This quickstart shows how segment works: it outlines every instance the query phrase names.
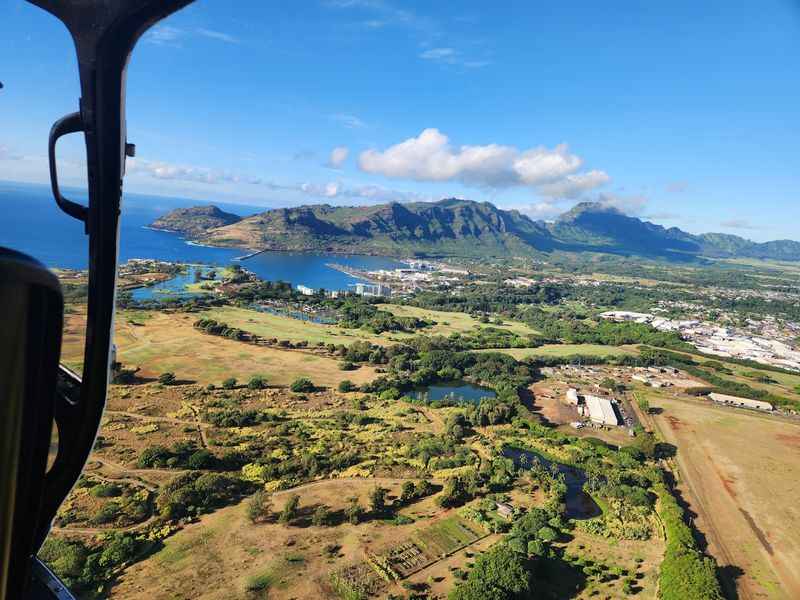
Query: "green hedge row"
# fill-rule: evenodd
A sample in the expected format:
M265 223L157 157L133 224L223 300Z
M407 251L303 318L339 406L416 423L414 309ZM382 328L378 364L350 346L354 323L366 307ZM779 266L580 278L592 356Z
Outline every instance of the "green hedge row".
M713 559L706 556L698 549L690 529L683 520L683 512L674 497L663 483L658 483L653 487L659 498L659 512L666 530L666 552L660 568L659 583L659 597L663 600L723 600L723 596L715 571L716 565Z

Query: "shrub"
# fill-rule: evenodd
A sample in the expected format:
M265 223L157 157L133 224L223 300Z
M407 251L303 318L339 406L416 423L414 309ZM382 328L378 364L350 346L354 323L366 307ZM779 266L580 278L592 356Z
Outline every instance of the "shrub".
M353 391L357 388L355 384L349 380L344 380L339 383L338 388L339 391L344 393Z
M250 499L247 506L247 514L250 521L256 523L268 517L271 509L271 498L265 490L258 490Z
M291 384L290 388L292 392L300 393L313 392L314 390L314 384L310 379L303 377L297 379Z
M115 502L109 502L101 507L92 519L92 523L99 525L114 522L121 512L120 506Z
M266 382L266 378L262 376L253 376L249 381L247 385L248 389L255 390L265 389L267 386Z
M339 365L339 369L343 371L350 371L355 370L359 367L354 363L346 360L346 361L341 362Z
M216 458L212 453L205 449L200 449L193 453L187 460L187 467L192 470L208 469L213 468L216 464Z
M290 523L295 518L296 518L299 505L299 495L293 494L288 498L280 515L279 520L281 523L286 524Z
M222 382L222 385L223 389L229 390L235 388L237 383L237 382L236 378L231 377L226 379Z
M158 380L162 385L170 385L174 384L176 380L176 375L172 372L166 372L159 375Z
M114 497L119 496L123 493L121 487L115 484L109 483L102 483L91 488L90 492L92 496L100 498L101 497Z
M324 526L329 524L330 520L330 513L328 507L324 505L319 505L316 509L312 517L312 525L317 526Z
M349 523L355 525L359 523L363 514L363 510L359 503L359 499L357 497L353 497L349 499L349 503L345 510L345 515Z

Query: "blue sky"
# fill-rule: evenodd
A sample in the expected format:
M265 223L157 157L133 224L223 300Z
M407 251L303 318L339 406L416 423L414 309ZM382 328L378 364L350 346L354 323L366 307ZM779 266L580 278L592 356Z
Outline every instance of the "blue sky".
M581 200L599 200L656 222L693 231L724 231L759 240L800 237L800 4L794 0L615 1L407 2L376 0L316 0L289 2L230 2L201 0L155 27L137 45L128 72L128 128L139 155L129 164L126 189L142 193L269 206L309 203L354 204L461 196L491 202L548 219ZM78 87L74 52L66 31L53 17L21 0L5 0L0 11L0 180L46 182L46 135L53 120L77 108ZM60 147L65 184L81 184L82 146L75 136Z

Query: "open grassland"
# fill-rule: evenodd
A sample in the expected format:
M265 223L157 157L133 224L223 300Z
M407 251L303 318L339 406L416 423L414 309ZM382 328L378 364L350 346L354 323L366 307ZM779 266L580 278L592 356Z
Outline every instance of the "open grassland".
M638 353L636 346L612 346L592 344L549 344L534 348L518 348L479 350L477 352L500 352L511 356L518 360L539 356L555 356L559 357L575 355L602 356L613 356L632 355Z
M710 402L686 397L676 398L665 392L642 391L659 413L653 418L664 441L677 446L681 479L679 488L697 517L694 522L709 542L709 549L722 567L728 587L737 586L739 598L768 598L791 599L800 597L800 510L796 501L800 493L800 426L797 422L734 408L714 406ZM744 570L737 578L738 569Z
M375 519L355 526L345 522L331 527L317 527L307 524L316 506L326 504L335 514L344 510L348 498L355 496L365 503L369 491L377 483L390 490L390 497L397 496L403 481L390 479L372 480L323 480L291 491L274 493L273 498L277 511L292 492L300 494L299 518L296 525L288 526L273 522L253 524L246 518L246 503L222 509L201 519L165 541L163 548L146 560L127 569L111 592L111 598L123 600L191 598L199 600L243 600L247 598L333 598L327 579L330 573L346 565L362 561L366 552L379 551L394 544L395 540L409 537L428 526L426 521L397 526ZM252 596L245 589L260 579L264 585L261 595ZM403 593L397 585L396 593Z
M262 337L284 339L292 341L307 341L312 345L321 342L348 345L357 340L366 340L376 344L387 344L390 334L377 335L358 329L349 329L336 326L316 323L244 308L226 306L203 311L197 317L210 318L258 335Z
M621 568L636 574L635 597L641 600L656 600L657 596L659 566L664 555L665 543L662 537L656 536L647 541L607 539L576 529L571 532L571 539L564 546L565 553L574 560L581 560L585 563L603 564L612 567ZM611 598L616 599L631 598L623 590L619 578L606 581L590 581L578 594L568 596L580 600L598 598ZM566 573L562 580L568 581L570 577ZM554 597L564 597L562 594Z
M488 323L482 323L477 319L465 313L440 311L426 309L417 307L391 304L383 304L378 307L397 316L415 317L429 321L436 321L436 325L423 331L425 334L436 335L448 335L452 333L462 333L471 331L478 327L483 328L489 327L503 329L521 335L531 335L539 333L523 323L511 321L505 321L500 325Z
M152 312L149 319L128 318L128 311L118 311L115 340L118 360L128 367L141 366L140 377L153 378L166 371L174 372L179 380L219 384L229 376L244 381L255 375L265 376L270 384L287 385L299 377L308 377L319 386L335 386L344 378L360 384L375 378L374 368L365 366L353 371L340 371L338 361L328 357L315 355L312 351L285 350L249 344L203 333L195 329L192 324L197 318L197 314ZM62 359L71 364L79 361L82 354L82 344L71 334L62 351ZM68 327L73 328L71 314Z

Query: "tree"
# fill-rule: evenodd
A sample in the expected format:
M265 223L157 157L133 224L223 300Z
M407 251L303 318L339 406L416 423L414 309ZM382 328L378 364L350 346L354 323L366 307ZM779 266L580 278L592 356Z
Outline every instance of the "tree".
M256 523L267 518L271 510L272 501L270 495L264 490L258 490L250 499L247 506L247 515L251 522Z
M650 405L649 400L645 397L637 396L637 403L640 409L646 414L650 414Z
M410 481L405 481L402 487L400 499L401 503L406 504L412 501L415 497L415 487L414 483Z
M176 375L172 372L165 372L158 376L158 382L164 385L173 385L176 380Z
M293 494L288 498L280 515L279 520L281 523L286 524L290 523L297 515L299 504L299 495Z
M330 520L330 512L327 506L323 505L319 505L315 510L312 516L312 525L317 526L324 526L329 524Z
M254 390L258 390L266 388L267 386L265 377L258 375L252 377L249 381L247 385L248 389Z
M236 388L237 382L236 378L231 377L226 379L222 382L222 388L228 390Z
M465 482L459 477L452 477L446 481L445 485L443 490L437 499L437 503L443 508L447 508L460 505L466 501L468 496Z
M212 453L205 449L200 449L193 453L187 460L187 467L192 470L207 469L213 468L216 463L216 458Z
M464 414L459 412L449 415L446 421L445 426L446 435L447 435L457 442L460 442L465 436L468 426L466 419Z
M433 485L429 480L421 480L416 483L415 488L415 494L417 498L421 498L432 494L434 490Z
M648 458L652 458L655 456L656 446L656 440L654 435L649 432L642 432L635 437L632 446L640 451Z
M625 391L625 387L622 383L617 381L610 377L606 377L601 381L599 385L603 388L613 392L617 392L620 393Z
M361 517L363 513L363 510L359 503L358 497L352 497L349 499L349 503L345 510L345 515L349 523L356 525L360 522Z
M350 392L356 389L355 385L352 381L344 379L340 382L338 386L338 391L345 393Z
M373 514L379 515L385 511L386 507L385 500L386 502L386 494L388 490L377 485L371 490L369 498L370 508Z
M290 388L292 392L301 393L311 392L314 391L314 384L310 379L303 377L297 379L291 384Z
M531 574L526 559L514 551L504 542L493 547L477 559L465 582L459 584L449 593L449 600L519 600L535 597L531 584Z

